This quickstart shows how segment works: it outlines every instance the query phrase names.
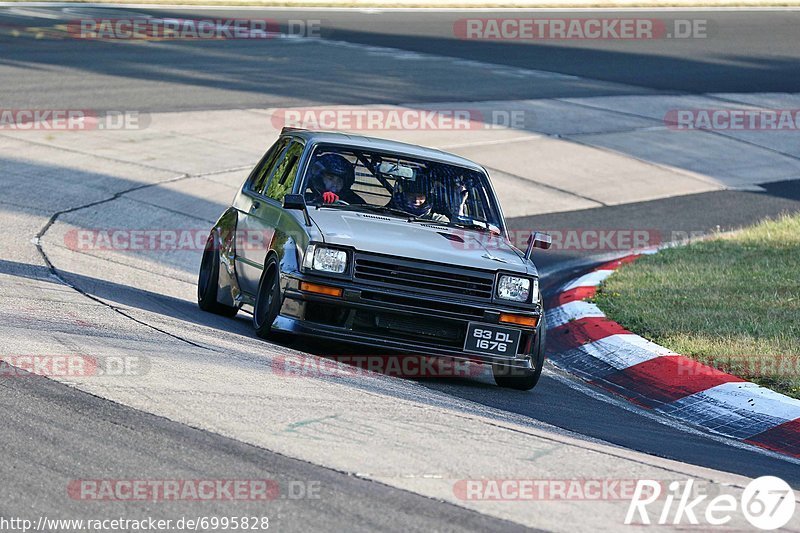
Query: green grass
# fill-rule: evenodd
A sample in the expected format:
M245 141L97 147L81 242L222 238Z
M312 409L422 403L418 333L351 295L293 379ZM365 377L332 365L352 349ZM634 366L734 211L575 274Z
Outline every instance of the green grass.
M594 301L611 318L633 332L681 354L800 399L800 215L786 215L776 220L767 220L738 232L659 252L622 267L602 284Z

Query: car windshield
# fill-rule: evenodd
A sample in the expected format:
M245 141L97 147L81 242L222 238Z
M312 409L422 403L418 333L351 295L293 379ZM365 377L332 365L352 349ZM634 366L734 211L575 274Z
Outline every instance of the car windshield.
M499 232L502 227L502 221L486 175L482 172L454 165L347 147L323 145L316 147L307 167L302 187L308 205L359 211L369 211L404 217L414 221L432 221L447 225Z

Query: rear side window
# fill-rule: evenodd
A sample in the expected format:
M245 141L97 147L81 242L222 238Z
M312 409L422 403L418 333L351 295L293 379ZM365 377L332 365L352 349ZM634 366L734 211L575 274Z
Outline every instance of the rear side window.
M280 159L291 139L286 138L280 138L271 148L261 161L252 175L249 188L254 192L264 194L266 185L277 163Z
M304 144L294 141L285 152L283 158L276 166L266 190L266 196L281 202L285 195L291 192L297 176L299 163L301 157L304 149Z

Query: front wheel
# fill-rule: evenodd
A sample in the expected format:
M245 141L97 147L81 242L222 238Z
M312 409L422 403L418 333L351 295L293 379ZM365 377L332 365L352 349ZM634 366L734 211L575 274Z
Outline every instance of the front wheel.
M213 233L208 239L203 252L198 280L197 292L198 306L204 311L228 317L232 317L236 315L238 311L238 307L232 307L218 302L217 300L219 273L219 259Z
M281 301L279 267L274 258L270 258L267 262L260 280L253 313L253 324L257 335L262 338L274 341L291 341L291 335L273 330L272 325L280 311Z
M542 314L532 352L530 356L533 368L529 369L515 367L505 364L493 364L492 367L495 383L500 387L526 391L534 388L538 383L543 367L545 356L545 339L546 325L544 314Z

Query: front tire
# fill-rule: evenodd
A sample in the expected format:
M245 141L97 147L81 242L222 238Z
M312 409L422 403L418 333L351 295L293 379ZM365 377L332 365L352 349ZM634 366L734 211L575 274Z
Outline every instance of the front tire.
M515 367L505 364L492 364L493 376L496 384L500 387L526 391L534 388L538 383L543 367L545 356L546 323L544 314L542 314L532 352L530 355L533 368L527 369Z
M257 335L262 338L274 341L289 341L292 337L285 333L274 331L272 326L280 311L281 305L280 278L278 265L274 258L270 258L266 264L260 280L253 312L253 324Z
M234 317L238 312L238 307L232 307L218 302L217 300L219 273L219 259L213 232L209 237L206 243L203 254L198 279L197 292L198 306L204 311L227 317Z

